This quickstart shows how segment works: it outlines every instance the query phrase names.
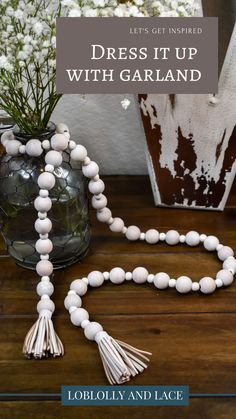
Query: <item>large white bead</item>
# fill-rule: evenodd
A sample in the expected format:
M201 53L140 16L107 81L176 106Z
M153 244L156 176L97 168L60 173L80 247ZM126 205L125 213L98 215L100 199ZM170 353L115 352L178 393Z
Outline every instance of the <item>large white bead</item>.
M181 276L177 279L176 284L176 290L180 293L186 294L192 290L192 281L189 277L185 276Z
M53 247L52 241L49 239L40 239L36 241L35 248L38 253L43 255L48 254L52 251Z
M83 308L77 308L71 313L70 318L72 323L76 326L81 326L81 324L84 320L88 320L89 318L89 313Z
M51 139L51 146L54 150L58 151L62 151L66 149L68 146L69 139L65 135L57 133L58 134L54 134Z
M219 241L217 237L213 236L206 236L208 237L204 240L203 244L205 249L209 251L215 251L217 246L219 245Z
M119 284L125 281L125 272L122 268L116 267L111 270L110 273L109 278L110 276L110 281L115 284Z
M72 306L77 308L81 307L82 303L81 297L76 294L68 294L64 300L64 305L67 310L69 310Z
M104 182L100 179L96 181L92 180L91 179L88 185L89 191L93 194L97 194L101 193L105 190L105 186Z
M62 134L65 132L69 133L69 129L67 125L63 123L60 123L56 125L56 132Z
M234 256L234 252L233 249L228 246L223 246L218 252L218 258L222 261L226 260L228 257L233 256Z
M86 294L87 290L87 284L83 281L79 279L77 279L73 281L70 286L70 289L75 291L79 296L82 296Z
M186 235L186 241L187 245L191 246L195 246L199 245L200 241L200 236L198 232L194 231L189 231Z
M159 240L159 232L157 230L153 229L149 229L146 233L145 235L145 239L147 243L152 244L154 244L158 242Z
M180 236L178 232L174 230L170 230L168 231L167 231L165 239L166 243L170 245L175 245L179 243L179 240Z
M96 162L92 161L87 165L82 167L82 169L84 176L89 177L87 178L92 178L96 176L99 172L99 168Z
M55 183L55 178L53 174L48 172L44 172L40 174L38 178L38 185L41 189L45 189L50 190L54 187Z
M104 281L104 277L102 273L99 271L93 271L89 273L88 278L89 285L93 287L98 287L102 285Z
M164 289L168 288L169 284L170 278L168 274L163 272L160 272L156 274L154 278L154 284L156 288L160 289Z
M132 277L134 282L140 284L145 283L147 280L149 273L146 268L142 267L138 267L134 269L132 273Z
M49 276L51 275L53 271L53 267L52 263L48 260L41 260L37 263L36 268L36 270L39 276Z
M54 291L54 287L53 284L49 281L40 281L37 286L37 293L39 296L46 295L50 296L52 295Z
M216 288L216 284L214 279L210 277L203 277L199 282L200 287L200 291L205 294L210 294L214 292Z
M6 145L8 141L11 141L15 139L13 132L9 130L10 131L5 131L1 136L1 141L2 145L6 148Z
M124 222L121 218L117 217L115 217L109 227L112 232L122 232L124 226Z
M135 241L139 239L140 237L140 233L141 233L139 228L136 226L132 225L128 227L126 232L125 234L127 239L131 241Z
M49 150L51 151L48 151L45 157L45 161L46 163L51 165L55 167L57 167L61 166L63 158L61 153L57 151L53 150Z
M55 305L53 301L49 298L43 298L38 302L37 306L37 310L39 314L42 310L48 310L52 312L54 312L55 308Z
M95 340L95 335L103 330L103 328L100 323L94 322L90 322L89 324L85 326L84 331L85 337L89 340Z
M35 139L30 139L26 144L26 152L29 156L33 156L36 157L41 155L43 151L42 145L40 140Z
M87 156L87 151L85 147L79 144L71 151L71 158L76 161L83 162Z
M95 196L92 197L92 201L91 201L93 208L97 209L95 210L100 210L106 207L107 203L107 199L105 195L101 194L101 197L98 199L97 200Z
M219 271L216 276L217 279L221 279L224 285L225 286L229 286L233 281L234 277L232 273L228 270L227 269L223 269Z
M233 274L235 274L236 272L236 259L234 257L230 257L226 259L223 264L223 268L225 269L232 270Z
M52 205L52 202L50 198L48 197L43 198L40 196L39 196L35 199L34 204L34 206L37 211L43 212L47 212L51 209Z
M50 232L52 228L52 224L49 218L41 219L38 218L35 223L35 230L40 234L46 234Z
M112 215L112 214L109 208L106 207L98 211L97 212L97 219L101 222L108 222L110 219Z
M9 141L6 144L6 151L8 155L13 156L17 156L19 153L19 149L21 145L21 142L17 140L14 139Z

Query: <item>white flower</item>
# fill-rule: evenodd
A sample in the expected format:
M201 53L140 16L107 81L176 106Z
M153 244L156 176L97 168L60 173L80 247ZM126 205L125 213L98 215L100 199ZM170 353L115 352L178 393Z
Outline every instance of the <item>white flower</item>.
M7 7L6 11L6 15L11 16L15 15L14 14L14 9L10 6L8 7Z
M14 17L17 19L22 19L24 15L23 11L19 9L17 9L14 13Z
M81 17L81 10L79 9L72 9L71 11L70 9L69 16L70 17Z
M75 1L71 0L62 0L61 2L62 6L66 7L71 8L73 7L73 9L76 5Z
M9 66L9 62L7 57L5 55L1 55L0 58L0 69L3 69L8 70Z
M7 25L7 32L10 33L12 32L14 28L13 25Z
M85 16L88 17L97 17L98 13L97 9L89 9L85 11Z
M19 51L17 58L20 60L26 60L28 56L28 54L24 51Z
M134 3L138 6L142 6L144 3L144 1L142 0L134 0Z
M105 1L103 0L93 0L94 5L97 7L104 7L105 5Z
M124 15L124 7L123 9L122 5L119 5L114 11L114 15L117 17L123 17Z
M121 104L124 110L125 109L126 110L129 106L131 102L130 101L128 98L124 98L121 102Z
M56 36L53 36L51 39L51 43L54 48L56 48Z
M42 23L38 22L37 21L33 27L33 31L38 35L41 35L43 31L43 27Z

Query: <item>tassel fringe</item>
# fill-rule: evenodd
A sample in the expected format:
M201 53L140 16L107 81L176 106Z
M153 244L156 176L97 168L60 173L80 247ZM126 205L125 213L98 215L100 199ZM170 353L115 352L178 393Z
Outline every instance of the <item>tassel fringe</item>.
M25 339L23 347L23 354L28 358L33 357L39 359L51 356L56 357L64 355L64 349L63 345L61 341L57 335L54 329L53 323L51 319L51 314L48 310L44 310L40 315L38 319L28 332Z
M118 384L122 384L128 381L133 377L142 372L146 369L148 365L143 361L149 362L149 358L145 355L153 355L149 352L143 351L133 347L121 341L114 339L105 332L101 332L97 334L95 341L97 342L105 373L109 382L111 385Z

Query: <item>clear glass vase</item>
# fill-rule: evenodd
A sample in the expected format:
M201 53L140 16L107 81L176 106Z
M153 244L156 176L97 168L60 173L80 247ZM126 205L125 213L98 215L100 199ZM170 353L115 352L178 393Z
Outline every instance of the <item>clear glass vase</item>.
M45 165L44 154L39 157L31 157L26 155L11 157L4 153L1 157L0 166L0 198L1 220L1 230L10 256L20 265L24 267L34 269L39 257L34 246L38 236L34 228L34 224L37 217L37 213L34 207L34 201L38 194L37 180ZM53 203L52 208L48 214L53 226L50 235L53 245L53 250L49 256L54 265L54 269L65 267L79 261L86 253L89 247L90 237L87 191L87 182L83 175L79 164L71 161L69 153L64 152L62 166L54 171L56 182L55 187L49 192ZM55 125L50 123L48 131L37 138L41 140L50 139L55 131ZM27 135L23 135L15 128L15 135L22 143L26 143L31 137Z

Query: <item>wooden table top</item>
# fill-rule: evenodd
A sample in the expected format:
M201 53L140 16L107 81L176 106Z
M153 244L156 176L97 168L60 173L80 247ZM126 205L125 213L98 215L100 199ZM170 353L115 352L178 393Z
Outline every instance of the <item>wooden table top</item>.
M72 280L86 275L92 270L109 270L116 265L130 271L137 266L145 266L150 272L167 271L173 278L185 274L196 280L203 276L213 276L221 267L215 255L200 248L190 248L183 245L172 247L162 244L150 246L142 242L130 243L122 237L109 231L106 226L96 221L95 214L91 210L92 238L90 252L83 261L56 273L53 279L55 290L53 299L56 304L54 320L56 329L65 346L65 357L45 360L25 360L21 353L24 336L36 318L36 305L38 300L35 290L38 280L37 273L18 267L2 250L1 254L0 291L0 314L1 318L0 337L0 393L60 393L60 385L107 385L96 344L86 340L81 329L73 326L62 304ZM107 282L102 288L90 290L83 301L93 320L99 321L112 336L153 353L148 369L129 383L137 385L189 385L191 393L236 393L236 305L236 284L216 291L213 295L207 296L198 294L180 295L173 289L162 291L155 289L153 285L140 286L133 283L127 283L118 287ZM114 215L123 217L127 224L138 224L143 231L154 227L161 231L175 228L182 233L192 230L217 235L221 242L236 249L236 191L231 194L227 207L223 213L219 212L167 209L154 207L149 181L146 176L122 177L106 177L106 192ZM175 418L231 418L236 417L236 398L191 398L189 407L103 407L60 407L60 401L47 396L45 401L16 401L14 397L11 401L5 401L0 404L0 417L6 419L33 417L43 419L59 415L64 418L127 418L131 415L135 418L172 418L174 413Z

